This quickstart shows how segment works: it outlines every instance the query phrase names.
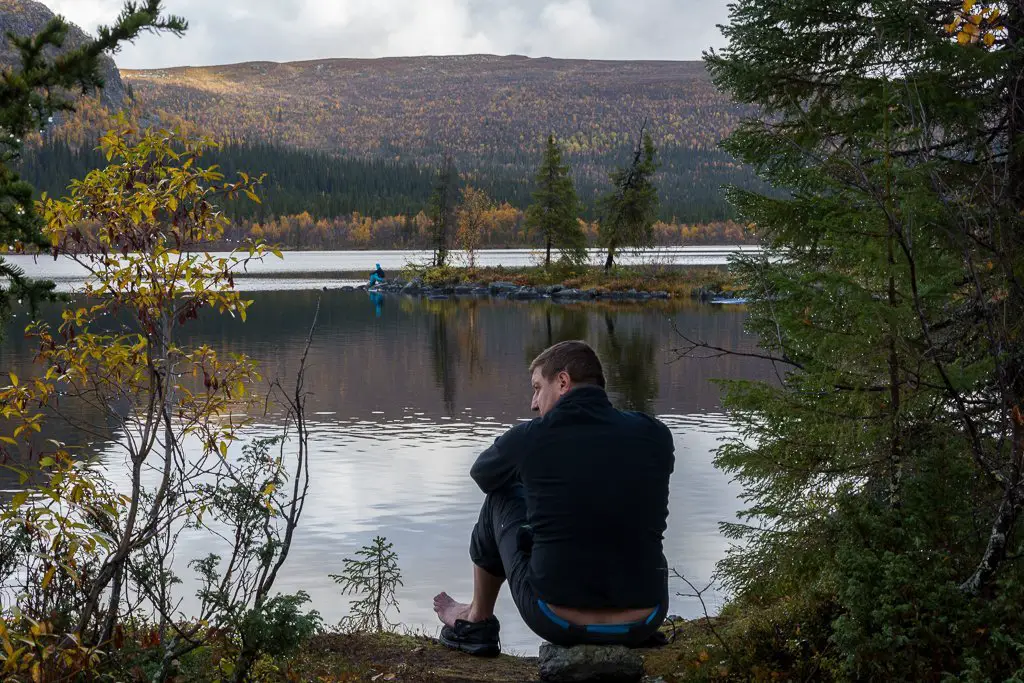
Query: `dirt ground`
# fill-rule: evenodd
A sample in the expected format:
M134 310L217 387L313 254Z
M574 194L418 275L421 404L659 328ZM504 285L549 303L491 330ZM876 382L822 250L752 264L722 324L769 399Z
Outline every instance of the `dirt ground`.
M538 663L536 657L501 656L496 658L477 658L449 650L432 638L387 633L383 634L333 634L318 636L282 672L283 680L322 683L346 683L350 681L421 683L529 683L538 680ZM674 642L656 650L643 650L646 668L651 680L674 680L685 651L692 649L693 639L703 637L706 632L698 622L686 622L676 627ZM665 630L672 637L671 626Z

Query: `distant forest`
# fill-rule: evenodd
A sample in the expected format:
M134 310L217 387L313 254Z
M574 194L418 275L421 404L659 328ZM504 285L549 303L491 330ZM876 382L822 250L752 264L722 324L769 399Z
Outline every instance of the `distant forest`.
M238 222L266 222L283 216L307 213L316 219L331 219L356 213L373 217L415 215L425 208L434 184L434 169L409 162L347 158L311 150L304 150L263 142L230 143L202 158L204 165L218 164L230 179L241 170L251 175L267 173L260 204L241 200L224 207L228 215ZM738 168L721 152L672 147L662 152L661 195L661 220L672 223L707 223L732 219L733 211L722 195L721 186L732 183L747 185L755 183L753 175ZM53 197L64 194L70 181L106 164L102 154L86 145L73 145L63 139L51 139L27 152L20 169L24 178ZM535 169L522 157L518 165L465 173L467 183L484 190L498 204L507 204L522 211L530 204ZM577 177L577 188L584 205L581 217L591 222L601 219L595 212L596 199L611 186ZM603 165L611 166L628 161L609 154Z

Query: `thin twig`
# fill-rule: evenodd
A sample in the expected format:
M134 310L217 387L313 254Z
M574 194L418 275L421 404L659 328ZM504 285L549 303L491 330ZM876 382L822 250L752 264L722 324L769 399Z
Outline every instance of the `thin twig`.
M704 614L704 618L709 630L722 646L731 662L735 660L732 650L716 629L708 611L703 595L714 585L713 579L705 588L698 590L693 583L675 569L670 570L673 575L687 584L694 593L689 594L677 593L679 597L695 597L700 603Z

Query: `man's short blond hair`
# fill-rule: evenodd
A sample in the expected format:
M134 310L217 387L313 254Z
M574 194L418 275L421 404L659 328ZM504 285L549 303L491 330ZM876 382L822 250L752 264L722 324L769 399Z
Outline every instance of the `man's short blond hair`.
M582 384L595 385L605 389L606 384L602 364L596 352L585 341L564 341L545 350L531 363L530 370L531 374L540 367L542 376L549 381L555 378L560 372L565 371L569 376L573 384Z

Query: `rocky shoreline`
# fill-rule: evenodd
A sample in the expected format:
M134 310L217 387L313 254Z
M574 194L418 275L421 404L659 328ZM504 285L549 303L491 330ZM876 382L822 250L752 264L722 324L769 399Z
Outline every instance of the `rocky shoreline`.
M663 301L672 299L673 295L666 291L642 291L634 289L622 291L610 291L599 287L584 290L566 287L562 285L538 286L519 285L512 282L471 283L459 285L429 286L418 280L407 282L395 281L372 286L342 286L340 291L365 291L373 293L386 293L401 294L433 300L442 300L465 297L487 298L526 301L548 299L559 301ZM701 289L694 297L702 299L713 295Z

